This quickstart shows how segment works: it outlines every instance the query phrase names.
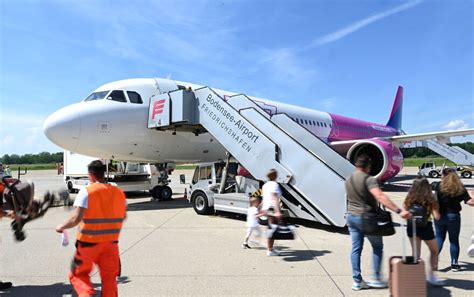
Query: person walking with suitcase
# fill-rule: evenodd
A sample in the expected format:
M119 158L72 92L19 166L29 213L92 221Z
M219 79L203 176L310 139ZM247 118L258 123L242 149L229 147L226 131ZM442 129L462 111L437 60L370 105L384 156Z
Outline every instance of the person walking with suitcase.
M101 297L118 297L117 278L120 272L120 264L118 242L123 222L126 217L126 198L124 192L115 186L105 183L104 174L107 167L99 160L94 160L88 166L89 178L92 184L79 192L74 203L76 207L70 218L64 223L56 227L56 231L60 233L67 229L72 228L80 224L77 236L76 251L69 275L70 281L79 297L93 296L95 292L90 280L90 274L95 263L99 268L102 285Z
M443 176L441 182L435 183L433 184L439 206L441 217L439 220L435 221L436 233L436 238L438 243L439 253L441 252L446 236L448 232L450 244L451 266L451 271L459 271L460 267L458 261L460 250L459 239L461 224L461 217L460 212L462 208L461 201L470 206L474 206L474 195L468 193L455 171L447 168L443 170Z
M415 219L414 221L416 230L416 240L413 240L413 223L410 219L408 222L407 235L410 239L412 250L416 249L416 255L421 258L421 241L424 241L428 247L430 252L430 272L427 279L428 283L435 286L440 286L444 285L444 281L436 277L435 273L438 269L438 247L433 228L432 217L436 220L440 219L439 207L433 195L430 184L426 178L422 177L417 177L414 181L412 186L404 202L404 207L410 211L411 211ZM416 242L416 246L414 246L414 242Z
M365 155L359 155L356 160L356 170L345 182L347 197L347 223L352 242L351 259L353 283L352 289L356 291L369 288L384 288L388 285L381 280L381 268L383 253L383 241L381 236L374 236L366 235L362 229L362 214L366 212L372 212L378 209L378 202L406 219L412 215L409 212L400 208L395 204L381 191L375 178L369 175L371 167L371 160L369 156ZM373 281L366 283L361 275L360 260L365 236L367 237L373 249L373 259L374 277Z

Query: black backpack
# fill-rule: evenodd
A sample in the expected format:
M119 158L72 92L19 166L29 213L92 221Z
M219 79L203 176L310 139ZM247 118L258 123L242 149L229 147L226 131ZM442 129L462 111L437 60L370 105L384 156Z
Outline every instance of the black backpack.
M414 221L417 228L422 228L427 226L428 222L428 218L429 214L427 213L427 209L423 206L419 204L415 203L409 209L413 216L413 220L412 221ZM409 221L410 224L412 222L410 221Z

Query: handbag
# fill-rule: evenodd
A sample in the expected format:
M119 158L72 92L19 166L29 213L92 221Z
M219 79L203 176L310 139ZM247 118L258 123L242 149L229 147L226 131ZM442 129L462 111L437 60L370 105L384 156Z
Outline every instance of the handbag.
M376 207L372 206L373 210L370 212L366 212L362 214L362 224L361 228L365 235L382 236L389 236L395 234L395 230L390 212L389 212L384 209L380 208L379 203ZM355 193L364 200L364 196L359 193L354 185L353 180L351 176L351 184ZM364 185L366 180L368 176L364 180Z
M391 215L391 213L379 207L373 212L362 213L362 230L365 235L382 236L390 236L396 233L395 231Z
M295 234L295 226L293 225L279 224L269 224L267 232L267 236L269 239L280 240L294 240Z

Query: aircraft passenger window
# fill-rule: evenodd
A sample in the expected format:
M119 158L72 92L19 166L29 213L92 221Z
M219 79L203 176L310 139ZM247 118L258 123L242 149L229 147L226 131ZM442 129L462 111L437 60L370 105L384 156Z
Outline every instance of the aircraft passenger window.
M107 99L120 102L127 102L124 92L120 90L115 90L110 93L110 94L107 98Z
M316 126L316 122L314 120L312 121L314 126Z
M306 120L304 120L306 125L308 125L308 121Z
M141 96L136 92L131 91L127 91L127 94L131 103L142 104L143 102Z
M99 92L95 92L89 95L84 101L88 101L99 100L104 99L107 94L110 92L108 91L103 91Z
M324 127L327 127L326 123L324 123Z

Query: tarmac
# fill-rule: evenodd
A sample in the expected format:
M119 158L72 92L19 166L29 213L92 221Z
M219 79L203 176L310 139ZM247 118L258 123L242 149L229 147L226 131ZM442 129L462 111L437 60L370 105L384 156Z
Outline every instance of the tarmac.
M128 198L128 215L120 240L122 275L119 279L119 296L219 296L228 295L295 296L389 296L389 289L371 289L355 292L351 290L352 279L349 257L351 243L347 231L342 228L332 228L316 223L299 220L293 221L297 226L297 238L292 241L280 241L275 244L283 252L277 257L266 257L264 248L258 247L243 251L241 244L245 234L245 216L223 213L207 216L197 215L187 200L183 198L184 186L179 184L179 174L186 173L186 180L191 180L192 171L175 171L172 176L173 200L164 202L151 202L148 193L135 193ZM66 247L61 247L61 237L53 228L68 217L71 208L56 207L49 210L44 218L27 224L25 228L27 239L22 242L15 242L7 218L0 222L0 280L14 282L14 287L0 294L4 296L74 296L67 275L74 251L74 230L70 230L71 244ZM474 223L474 208L463 205L462 219L460 263L463 269L458 272L450 272L449 244L445 243L439 262L439 276L447 279L447 286L440 288L428 287L429 296L474 296L474 259L467 257L466 250L469 245ZM48 189L55 190L64 187L61 176L56 175L56 171L31 171L22 178L35 181L37 197ZM415 169L407 168L384 189L400 206L415 175ZM401 236L406 232L398 227L396 235L384 238L384 277L388 278L388 260L390 256L402 254ZM371 269L371 245L366 241L362 259L362 271L365 279L370 279ZM100 280L98 273L94 271L93 282L100 291ZM464 181L470 189L474 189L474 179ZM421 256L428 260L429 253L424 245Z

